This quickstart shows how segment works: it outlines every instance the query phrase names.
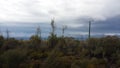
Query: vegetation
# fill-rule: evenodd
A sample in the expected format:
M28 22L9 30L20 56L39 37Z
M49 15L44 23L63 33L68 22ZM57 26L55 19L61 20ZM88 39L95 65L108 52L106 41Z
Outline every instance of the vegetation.
M57 37L55 33L54 34L55 29L54 25L54 21L53 20L51 25L52 27L52 31L48 39L46 40L42 40L40 34L39 36L40 30L40 28L37 29L37 34L33 35L29 40L17 40L14 38L7 38L7 39L2 36L0 36L0 68L119 68L120 66L120 38L116 36L108 36L100 38L90 38L86 40L79 40L73 39L75 38L60 36L62 37Z

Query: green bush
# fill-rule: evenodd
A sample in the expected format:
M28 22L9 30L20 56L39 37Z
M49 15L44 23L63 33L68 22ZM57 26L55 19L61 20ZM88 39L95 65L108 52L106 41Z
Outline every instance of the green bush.
M12 49L14 50L9 50L3 53L0 57L1 63L4 65L2 66L6 65L8 68L18 68L20 63L25 62L25 61L27 58L27 51L26 50L16 49Z

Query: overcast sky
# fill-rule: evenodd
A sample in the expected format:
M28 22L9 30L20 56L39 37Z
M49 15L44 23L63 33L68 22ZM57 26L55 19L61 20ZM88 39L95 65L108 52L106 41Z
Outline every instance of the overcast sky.
M50 21L50 19L54 17L57 20L61 21L65 21L69 20L78 19L84 17L88 17L93 18L99 20L104 20L110 17L112 17L120 14L120 0L0 0L0 21L3 22L7 22L5 21L10 22L46 22Z
M95 33L103 33L107 31L110 33L119 33L119 31L120 29L116 27L120 27L117 25L120 25L120 0L0 0L0 23L4 24L9 25L13 24L17 26L20 23L50 23L50 21L53 17L55 20L56 24L65 25L66 25L69 27L71 27L71 30L76 30L76 33L81 33L78 31L77 30L83 27L84 28L88 26L87 24L86 24L89 20L94 19L94 20L93 26ZM100 29L104 27L106 28L102 29ZM84 29L80 31L83 31L84 33ZM112 27L113 26L115 27Z

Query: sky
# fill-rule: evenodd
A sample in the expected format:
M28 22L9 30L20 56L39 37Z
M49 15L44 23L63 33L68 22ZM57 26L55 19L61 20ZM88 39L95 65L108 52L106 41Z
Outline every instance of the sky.
M66 32L66 35L87 35L88 33L88 23L90 20L94 20L92 23L92 35L120 35L120 26L119 28L120 22L120 0L0 0L0 22L1 30L5 35L5 30L8 29L11 31L11 35L14 36L21 36L19 37L25 36L29 36L33 34L34 34L35 30L38 25L43 29L43 36L48 36L48 34L50 31L50 25L51 19L54 19L58 30L57 29L56 33L60 34L60 30L64 24L65 25L68 27L68 28Z

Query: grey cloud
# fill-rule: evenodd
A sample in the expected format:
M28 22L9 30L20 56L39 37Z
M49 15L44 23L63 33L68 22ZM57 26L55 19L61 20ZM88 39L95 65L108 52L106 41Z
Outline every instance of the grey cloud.
M103 20L113 16L115 16L119 14L120 14L119 10L120 8L119 0L88 0L57 0L58 1L54 0L10 0L4 1L6 0L1 0L0 3L0 9L1 9L0 13L1 17L0 15L0 21L7 21L11 22L9 21L26 22L46 22L47 20L47 23L50 18L51 20L51 17L55 17L57 21L62 21L72 19L76 18L74 19L76 19L80 17L84 17L84 16L93 18L99 20Z
M98 21L92 22L92 24L91 31L92 35L105 35L103 34L108 35L108 34L115 35L120 35L119 32L120 34L120 16L114 16L116 17L112 17L107 19L103 21ZM69 28L68 30L70 33L79 35L83 33L87 33L88 35L88 22L84 23L83 22L84 26L80 27L73 28Z

